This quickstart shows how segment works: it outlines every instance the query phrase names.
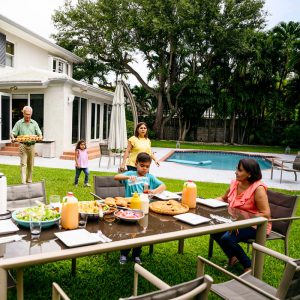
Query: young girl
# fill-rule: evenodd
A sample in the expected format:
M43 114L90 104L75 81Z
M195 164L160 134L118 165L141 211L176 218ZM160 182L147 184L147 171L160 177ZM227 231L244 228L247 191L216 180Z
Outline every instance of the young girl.
M88 170L88 154L85 141L84 140L80 140L77 144L75 150L75 164L76 172L74 184L76 186L78 186L78 180L81 173L81 171L83 171L85 175L84 184L85 187L90 187L90 185L88 182L89 171Z

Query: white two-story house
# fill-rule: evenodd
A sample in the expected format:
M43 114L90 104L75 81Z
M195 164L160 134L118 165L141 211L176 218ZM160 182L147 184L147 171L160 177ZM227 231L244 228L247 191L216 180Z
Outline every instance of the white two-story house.
M75 143L80 139L86 139L88 147L95 146L104 141L108 138L110 115L113 93L73 79L72 76L73 64L79 63L83 60L74 54L25 28L0 14L0 146L9 142L11 129L22 116L22 108L26 105L30 105L33 109L33 119L37 121L43 133L45 141L55 141L54 156L59 157L66 151L74 150Z

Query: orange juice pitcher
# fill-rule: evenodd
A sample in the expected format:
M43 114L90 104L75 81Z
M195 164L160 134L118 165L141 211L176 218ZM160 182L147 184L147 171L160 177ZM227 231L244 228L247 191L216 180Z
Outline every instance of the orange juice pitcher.
M189 180L188 181L184 183L182 195L182 204L186 204L189 208L195 208L196 206L197 188L196 184L193 181Z
M74 229L78 227L78 213L79 215L78 206L78 201L74 196L72 192L68 192L66 197L63 198L61 216L61 224L64 229Z

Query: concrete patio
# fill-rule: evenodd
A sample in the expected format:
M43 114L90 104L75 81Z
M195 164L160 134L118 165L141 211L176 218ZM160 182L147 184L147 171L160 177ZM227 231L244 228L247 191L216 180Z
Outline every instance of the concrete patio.
M230 171L222 170L214 170L189 166L179 164L172 162L162 161L160 167L157 167L153 162L151 166L151 173L157 176L174 179L187 180L189 179L197 181L206 182L225 183L229 184L232 179L235 178L234 170ZM300 190L300 179L299 177L297 183L294 178L294 174L290 172L284 172L283 175L282 183L280 183L280 171L275 170L273 180L270 179L271 169L262 171L264 180L268 187L285 189L288 190ZM63 160L56 158L49 158L35 157L35 165L43 167L69 169L74 169L74 161L70 160ZM108 157L102 156L101 165L99 169L99 159L94 159L89 161L89 167L90 171L117 172L119 161L119 159L116 159L116 165L111 164L110 168L107 168L108 164ZM19 157L11 156L0 156L0 164L15 165L19 165ZM171 151L175 149L163 148L153 148L157 158L161 159ZM264 155L275 156L279 158L290 160L294 160L295 155L264 153Z

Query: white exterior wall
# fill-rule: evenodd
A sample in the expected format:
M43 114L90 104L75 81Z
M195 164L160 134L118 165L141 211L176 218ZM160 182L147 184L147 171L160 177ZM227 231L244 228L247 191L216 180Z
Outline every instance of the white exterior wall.
M44 96L44 140L55 140L55 156L61 155L64 149L65 133L69 130L65 126L65 117L64 104L66 96L65 87L60 84L52 85L48 87Z
M52 71L52 66L49 66L49 55L57 57L57 55L53 55L47 51L39 47L35 46L31 43L21 38L4 31L5 30L1 30L2 33L6 35L6 40L14 44L14 65L13 69L15 69L15 70L22 69L30 67L41 69L49 71ZM69 76L73 77L72 76L73 63L68 62L70 66L70 71ZM0 68L0 72L4 70L12 69L11 67L7 67Z

